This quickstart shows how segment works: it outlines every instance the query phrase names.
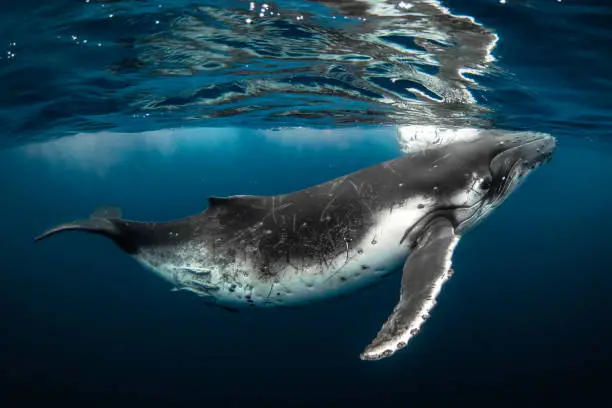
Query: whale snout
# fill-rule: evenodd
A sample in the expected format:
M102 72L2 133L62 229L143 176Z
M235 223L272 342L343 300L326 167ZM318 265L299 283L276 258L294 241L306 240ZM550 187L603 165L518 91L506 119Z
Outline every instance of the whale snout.
M556 140L553 136L546 134L535 134L532 141L525 142L524 147L524 154L526 159L533 169L541 164L550 162L556 150L557 146Z
M492 162L499 162L501 158L510 159L510 162L514 162L521 161L527 169L533 169L542 164L550 161L556 150L557 146L557 142L555 138L549 134L534 132L519 132L512 135L508 135L501 138L499 144L503 149Z
M536 150L540 152L545 156L552 156L556 149L557 145L556 138L550 135L546 134L539 134L535 140L535 146Z

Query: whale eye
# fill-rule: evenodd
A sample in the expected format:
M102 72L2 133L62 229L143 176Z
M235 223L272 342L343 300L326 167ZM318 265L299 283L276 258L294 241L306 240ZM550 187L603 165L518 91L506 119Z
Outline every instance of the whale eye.
M479 188L483 190L488 190L491 188L492 182L491 178L489 177L485 177L481 183L480 182Z

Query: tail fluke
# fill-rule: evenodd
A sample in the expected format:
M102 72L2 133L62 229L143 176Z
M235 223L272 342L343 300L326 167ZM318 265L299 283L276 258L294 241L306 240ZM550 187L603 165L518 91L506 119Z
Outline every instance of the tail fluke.
M90 219L82 220L65 223L56 226L35 237L35 241L39 241L60 232L67 231L82 231L90 233L98 234L113 238L117 233L113 223L106 219L100 218L92 218Z
M136 253L136 248L132 241L126 228L127 223L120 219L121 214L119 210L114 208L106 208L96 211L87 219L60 224L35 237L35 241L39 241L56 234L65 231L80 231L104 236L114 241L120 248L129 253Z

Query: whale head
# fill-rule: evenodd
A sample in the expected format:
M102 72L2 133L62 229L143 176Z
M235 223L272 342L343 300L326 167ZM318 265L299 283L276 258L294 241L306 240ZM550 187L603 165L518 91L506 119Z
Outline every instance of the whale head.
M456 156L455 167L450 167L448 180L454 180L455 192L450 207L454 208L455 225L458 232L473 226L488 215L491 211L497 207L519 187L528 175L543 164L550 161L556 149L556 139L545 133L492 131L483 134L477 139L446 146L447 153Z

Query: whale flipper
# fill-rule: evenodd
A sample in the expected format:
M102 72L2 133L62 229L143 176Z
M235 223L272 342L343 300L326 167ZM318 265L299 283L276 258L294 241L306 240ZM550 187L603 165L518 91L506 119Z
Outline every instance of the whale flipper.
M400 299L393 312L375 338L362 354L361 358L365 360L375 360L389 356L405 346L409 340L417 334L423 322L427 319L443 284L448 278L451 272L451 260L453 252L459 240L459 236L455 234L454 227L448 219L441 217L433 220L425 229L418 240L416 246L404 264L401 288Z

